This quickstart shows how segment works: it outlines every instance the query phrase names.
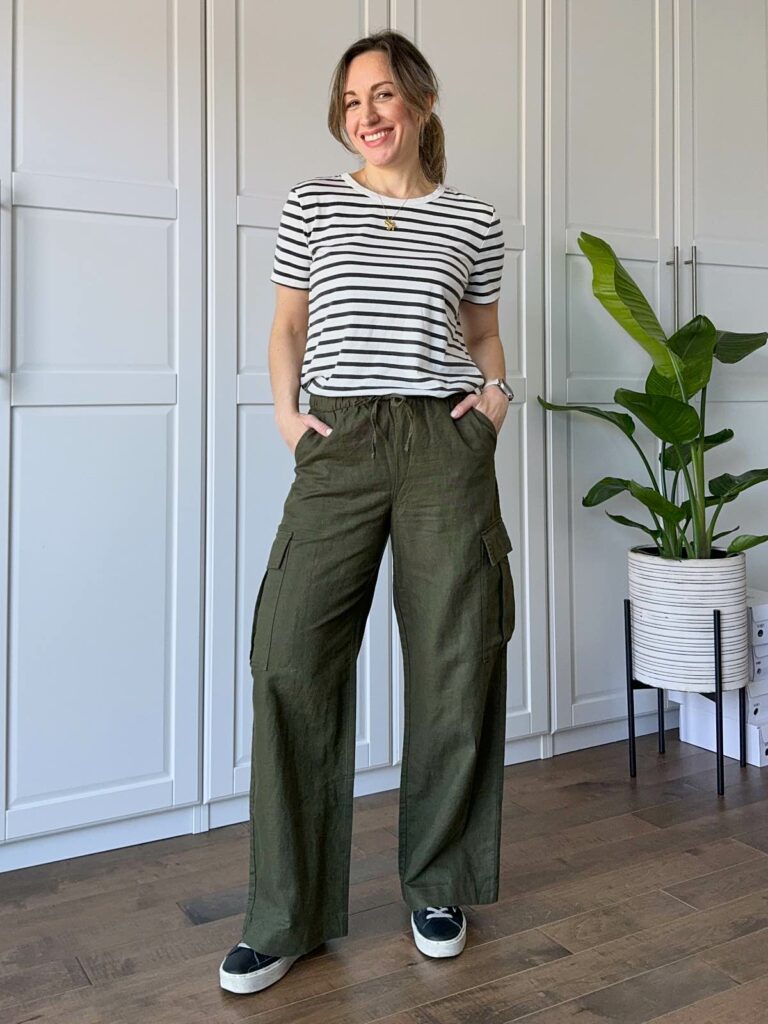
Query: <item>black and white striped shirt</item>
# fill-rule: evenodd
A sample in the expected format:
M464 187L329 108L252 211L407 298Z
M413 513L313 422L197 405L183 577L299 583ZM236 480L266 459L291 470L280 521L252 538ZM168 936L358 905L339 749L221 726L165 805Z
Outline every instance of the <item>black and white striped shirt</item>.
M290 190L280 217L271 281L308 291L308 334L299 383L306 392L327 395L423 394L444 397L459 390L470 392L483 383L483 375L468 354L459 319L460 300L489 304L499 298L504 250L502 227L494 206L449 186L439 185L431 194L402 203L364 188L348 172L302 180ZM383 203L388 215L396 214L396 230L385 229Z

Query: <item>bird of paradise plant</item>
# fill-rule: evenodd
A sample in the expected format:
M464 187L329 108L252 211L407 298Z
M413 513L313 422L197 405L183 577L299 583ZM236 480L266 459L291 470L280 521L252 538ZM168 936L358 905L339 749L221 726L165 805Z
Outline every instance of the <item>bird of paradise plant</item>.
M738 333L718 330L705 315L696 315L668 338L644 295L605 240L582 231L577 242L593 268L592 289L598 300L650 357L653 364L646 379L644 393L618 387L613 402L629 412L621 412L582 405L557 405L537 396L544 409L569 412L580 411L609 422L622 431L636 449L649 476L650 486L629 479L607 476L595 483L581 503L593 507L620 493L628 492L649 511L653 526L606 512L615 522L641 530L652 537L661 558L709 558L722 556L722 551L713 547L715 541L741 528L713 533L723 507L749 488L768 479L768 468L751 469L736 475L724 473L706 482L705 452L734 438L733 429L723 429L709 435L705 434L706 398L714 360L729 365L740 361L767 343L768 332ZM636 417L662 442L658 468L655 472L635 438ZM731 539L726 553L738 553L768 540L768 535L741 534ZM684 481L686 496L679 501L677 492L680 479ZM707 509L715 509L707 521ZM698 409L692 402L698 396Z

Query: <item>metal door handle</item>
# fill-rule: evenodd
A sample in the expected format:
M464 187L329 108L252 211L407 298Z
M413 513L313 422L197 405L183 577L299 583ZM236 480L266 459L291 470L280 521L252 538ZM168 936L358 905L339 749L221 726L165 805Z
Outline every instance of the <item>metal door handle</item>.
M691 259L684 261L686 265L691 263L692 267L692 316L696 316L698 303L697 298L697 257L696 252L697 248L695 242L691 247Z
M673 259L666 261L666 265L674 265L673 290L673 304L674 326L676 332L679 328L679 248L676 244L673 248Z

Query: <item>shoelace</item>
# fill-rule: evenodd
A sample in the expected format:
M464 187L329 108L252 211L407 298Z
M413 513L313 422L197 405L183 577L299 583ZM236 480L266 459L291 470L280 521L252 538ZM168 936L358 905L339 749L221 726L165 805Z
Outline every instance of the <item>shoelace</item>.
M242 947L250 950L254 955L258 967L261 964L262 960L269 959L274 959L273 955L258 952L248 945L247 943L240 941L232 950Z
M453 906L435 907L428 907L425 909L429 912L425 915L427 920L437 917L445 917L451 919L453 918L453 914L448 911L454 911L459 908Z

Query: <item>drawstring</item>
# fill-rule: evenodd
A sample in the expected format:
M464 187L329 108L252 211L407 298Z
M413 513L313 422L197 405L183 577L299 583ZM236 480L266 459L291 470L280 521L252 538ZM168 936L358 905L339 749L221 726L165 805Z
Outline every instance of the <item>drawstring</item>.
M413 413L410 404L405 396L397 395L379 395L372 400L369 407L369 418L371 423L372 431L371 457L375 459L376 451L376 412L378 408L378 402L382 399L391 399L394 404L400 404L404 402L409 421L408 430L404 447L405 452L409 452L409 447L413 432Z
M371 457L375 459L375 440L376 434L375 413L379 399L384 396L378 396L370 403L369 410L369 414L372 430L372 436Z

